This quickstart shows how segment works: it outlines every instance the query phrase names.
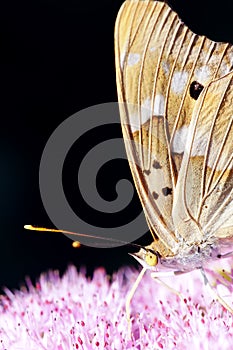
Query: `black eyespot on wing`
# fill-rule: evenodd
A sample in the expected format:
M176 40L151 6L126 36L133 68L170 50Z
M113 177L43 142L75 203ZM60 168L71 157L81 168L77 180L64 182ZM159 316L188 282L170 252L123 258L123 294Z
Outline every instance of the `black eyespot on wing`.
M159 196L158 193L157 194L154 190L152 193L153 197L155 200L158 199Z
M153 168L157 169L161 169L162 168L159 162L155 160L154 160L152 165L153 167Z
M193 81L190 86L189 93L190 91L190 95L193 99L197 100L200 94L204 87L203 85L196 81Z
M164 196L167 196L172 194L172 188L166 187L164 188L162 188L162 192Z
M150 175L151 171L149 170L145 170L143 171L146 175Z

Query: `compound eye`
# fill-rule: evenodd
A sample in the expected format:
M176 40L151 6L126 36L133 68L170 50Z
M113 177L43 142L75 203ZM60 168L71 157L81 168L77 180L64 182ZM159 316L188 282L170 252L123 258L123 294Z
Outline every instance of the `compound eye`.
M145 262L150 266L156 266L158 263L158 259L157 255L151 252L152 251L147 251L145 258Z

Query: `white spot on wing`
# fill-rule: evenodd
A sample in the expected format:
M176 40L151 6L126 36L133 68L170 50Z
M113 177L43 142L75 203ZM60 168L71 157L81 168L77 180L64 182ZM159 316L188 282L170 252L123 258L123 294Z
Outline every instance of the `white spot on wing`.
M146 99L141 107L141 113L135 112L135 108L131 107L134 109L134 112L129 114L130 124L132 132L134 132L138 130L140 130L142 124L143 124L148 121L151 116L151 109L150 111L151 104L149 103L149 99ZM137 107L136 108L137 110Z
M191 148L191 157L195 157L197 156L202 157L206 155L209 138L208 126L206 127L201 127L195 131L195 135L193 140L192 137L188 137L186 142L185 149L189 152L190 146ZM217 160L219 146L216 140L212 140L212 145L208 154L207 161L207 165L211 168L215 167L214 168L218 171L220 171L224 169L227 161L226 156L221 156L216 163L216 158ZM231 162L226 169L231 170L233 166L233 162Z
M136 112L135 111L135 107L133 112L129 114L130 124L132 132L139 130L143 124L147 122L152 116L163 116L164 114L165 103L164 96L160 94L156 94L154 102L153 111L152 110L152 100L149 98L145 99L141 107L141 116ZM132 110L133 106L131 109Z
M144 102L142 106L143 114L148 115L148 113L151 117L151 115L156 116L162 116L164 115L164 111L165 103L164 96L160 94L157 94L155 97L154 102L153 111L151 114L152 106L152 100L149 98L147 98ZM150 118L148 118L144 121L146 121Z
M198 82L203 84L209 79L210 75L210 70L208 66L202 66L201 68L197 69L194 75L196 79Z
M200 132L196 132L195 138L193 144L191 154L191 156L203 156L205 154L205 150L206 150L208 140L206 135L202 134L198 135L199 133ZM203 137L200 137L201 136Z
M206 132L206 128L201 128L203 129L196 129L195 131L195 135L192 134L192 131L190 137L187 138L187 141L185 146L185 150L189 153L191 147L191 151L190 156L193 157L200 156L204 156L206 151L206 149L208 142L208 132Z
M152 113L156 116L160 116L162 115L163 117L165 110L165 100L163 95L159 94L158 93L155 97L154 106L154 113Z
M189 129L188 126L183 126L175 132L172 144L172 152L180 154L182 154L187 146L186 144L187 142L187 137Z
M126 55L125 51L123 51L120 56L120 63L121 69L123 69L125 60L125 53Z
M167 77L169 73L170 68L169 70L169 66L168 62L162 62L162 66L165 74Z
M140 129L139 118L137 113L130 113L129 116L129 120L131 131L134 132Z
M219 76L221 77L228 73L229 72L229 68L226 63L223 62L219 68Z
M175 72L172 78L171 84L171 88L174 93L178 94L182 94L185 88L188 78L188 73L184 71L180 72Z
M130 118L130 123L131 131L134 132L140 130L142 124L143 124L149 119L149 115L145 115L145 113L142 113L141 116L141 123L140 125L139 115L135 113L136 114L131 114L129 120Z
M128 64L129 66L133 66L139 62L140 60L140 54L134 53L130 53L128 56Z

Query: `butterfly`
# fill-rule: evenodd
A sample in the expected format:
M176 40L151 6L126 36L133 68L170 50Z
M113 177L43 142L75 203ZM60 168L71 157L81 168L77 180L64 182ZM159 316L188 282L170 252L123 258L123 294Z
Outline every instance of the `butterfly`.
M117 87L122 129L127 155L135 184L153 239L152 243L133 256L143 265L143 271L150 269L154 278L179 274L200 269L208 285L208 281L204 268L209 262L233 255L233 103L233 47L227 43L219 43L193 33L179 18L177 14L165 3L157 1L126 0L118 13L115 28L115 54ZM218 300L233 313L232 308L217 294ZM139 282L138 280L128 300L128 314L130 300Z
M122 5L116 21L115 32L116 77L122 129L127 155L137 191L139 195L153 240L149 246L142 247L134 243L130 244L141 249L133 256L144 266L126 301L127 318L130 319L130 303L134 293L146 270L150 270L153 278L179 275L197 269L201 270L206 285L210 286L212 281L207 278L208 272L215 283L225 285L229 291L233 292L233 273L219 268L220 262L233 255L233 193L232 189L233 177L233 155L232 151L233 139L232 111L233 91L233 48L230 44L214 42L203 36L196 35L184 25L175 12L166 3L155 1L128 0ZM62 232L69 236L92 239L93 235L72 232L63 230L49 229L26 225L25 228L40 231ZM216 292L215 296L223 306L233 313L233 308ZM218 265L214 272L209 269L209 263ZM106 237L93 237L102 240ZM109 242L118 242L109 238Z

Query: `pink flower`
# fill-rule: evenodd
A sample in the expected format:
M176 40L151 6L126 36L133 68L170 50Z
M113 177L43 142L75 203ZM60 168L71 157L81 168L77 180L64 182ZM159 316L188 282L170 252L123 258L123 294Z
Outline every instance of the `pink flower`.
M58 272L50 272L42 275L35 287L27 279L27 287L13 293L5 289L6 296L1 296L0 303L0 349L15 350L21 349L30 350L114 349L118 350L125 349L221 349L232 349L233 340L232 315L217 302L213 301L205 287L200 273L197 271L165 280L167 284L178 291L184 296L183 300L166 287L151 279L149 272L143 279L131 303L132 331L132 338L128 339L128 326L125 313L125 300L128 293L139 273L127 268L116 273L111 281L103 269L97 269L94 274L93 279L86 279L84 270L78 273L74 267L70 267L61 279Z

